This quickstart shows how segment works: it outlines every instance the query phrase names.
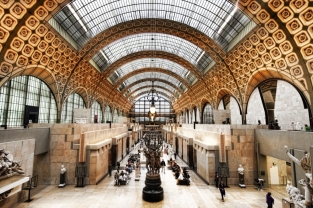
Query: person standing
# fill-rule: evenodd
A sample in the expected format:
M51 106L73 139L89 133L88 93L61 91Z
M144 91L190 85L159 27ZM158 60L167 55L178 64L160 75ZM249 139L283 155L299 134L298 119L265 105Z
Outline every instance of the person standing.
M111 177L112 169L112 165L113 164L109 163L109 171L108 169L109 173L110 178Z
M274 203L274 200L271 196L271 192L268 192L266 196L266 202L268 206L268 208L272 208Z
M176 161L176 152L174 152L174 157Z
M161 166L161 172L165 173L165 167L166 165L164 160L163 158L160 164Z
M221 181L219 185L220 192L221 194L222 200L224 203L225 191L225 187L223 181Z
M218 172L215 172L215 177L214 181L215 179L216 188L220 188L218 186L219 177Z

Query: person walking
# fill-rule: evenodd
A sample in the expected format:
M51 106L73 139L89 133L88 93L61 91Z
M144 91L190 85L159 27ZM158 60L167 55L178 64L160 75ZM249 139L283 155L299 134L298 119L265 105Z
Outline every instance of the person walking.
M108 170L110 178L111 177L112 169L112 165L113 164L109 163L109 169Z
M220 192L221 194L222 200L224 203L225 191L225 187L223 181L221 181L219 185Z
M160 164L161 166L161 173L162 171L165 175L165 167L166 165L164 160L163 158Z
M219 188L218 184L219 178L218 172L215 172L215 176L214 181L215 179L216 188Z
M266 202L268 206L268 208L272 208L274 203L274 200L271 196L271 192L268 192L266 196Z

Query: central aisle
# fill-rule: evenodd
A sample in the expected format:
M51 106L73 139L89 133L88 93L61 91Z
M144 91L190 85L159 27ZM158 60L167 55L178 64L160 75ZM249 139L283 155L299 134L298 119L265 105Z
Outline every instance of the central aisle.
M132 177L128 185L114 186L114 174L116 170L112 170L112 176L104 178L98 185L88 185L83 188L75 188L74 185L68 185L63 188L59 188L55 185L44 187L36 194L32 194L33 201L29 203L21 203L16 205L17 208L27 207L38 208L139 208L143 207L148 208L162 207L171 208L218 208L224 207L235 208L262 208L266 207L265 199L266 191L271 191L275 201L275 207L282 207L281 200L284 187L278 188L278 190L269 189L263 192L256 190L253 186L242 189L236 186L232 186L226 190L225 202L222 202L219 190L214 186L205 184L193 171L189 171L191 178L191 182L190 186L184 186L176 185L176 181L171 170L167 168L165 174L161 173L162 186L164 190L164 200L160 202L154 203L146 202L142 200L142 190L144 186L146 170L144 164L141 164L141 174L140 181L135 181L135 170L129 175ZM183 167L187 166L182 160L177 157L178 164ZM124 167L128 158L128 154L121 163L121 167ZM139 151L135 148L134 152ZM37 191L41 188L36 187Z

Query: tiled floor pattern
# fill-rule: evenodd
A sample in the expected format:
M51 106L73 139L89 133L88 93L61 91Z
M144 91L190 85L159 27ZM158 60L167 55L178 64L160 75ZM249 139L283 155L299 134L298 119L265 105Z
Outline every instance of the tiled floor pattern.
M205 184L194 172L190 171L191 179L191 186L182 186L176 185L176 181L171 170L167 169L165 174L161 173L162 186L164 190L164 200L156 203L150 203L142 200L142 190L145 185L144 183L146 171L143 164L142 167L140 181L134 181L135 175L134 170L131 174L132 178L128 185L114 186L113 176L105 178L97 185L89 185L82 188L75 188L74 185L68 185L62 189L54 185L37 187L32 196L33 201L29 203L22 203L16 204L15 208L21 208L25 207L34 208L135 208L139 207L150 208L158 207L171 208L194 208L198 207L205 208L221 208L225 207L234 208L263 208L267 207L265 200L265 196L268 191L271 191L275 201L274 207L282 207L281 199L287 196L284 186L278 186L267 189L263 191L258 191L256 187L250 186L242 189L236 186L232 186L226 190L225 202L222 202L219 190L212 185ZM187 166L183 161L177 158L178 164L183 166ZM121 163L121 165L126 164L126 157ZM115 171L112 172L113 175Z

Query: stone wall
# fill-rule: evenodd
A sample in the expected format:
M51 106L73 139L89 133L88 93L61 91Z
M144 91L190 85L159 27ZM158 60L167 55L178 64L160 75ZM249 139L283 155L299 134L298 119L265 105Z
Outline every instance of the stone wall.
M34 158L35 144L35 139L28 139L26 140L14 141L10 142L6 142L0 143L0 149L3 149L7 151L10 151L13 156L13 160L16 161L23 161L20 163L25 175L23 176L34 176L33 171ZM0 207L7 208L12 207L12 205L22 200L26 200L27 194L28 193L24 191L16 193L10 196L6 199L0 201ZM7 179L2 179L5 180Z
M278 171L279 183L281 185L286 184L287 170L286 161L271 157L267 156L267 164L268 180L268 184L272 184L271 179L271 174L270 169L274 164L278 167Z
M231 118L230 111L231 110L213 110L213 116L215 125L216 124L222 124L223 121L226 121L226 118Z
M96 185L108 172L109 156L110 146L108 145L107 145L95 150L91 150L90 152L90 156L89 175L89 184Z
M300 123L303 128L304 124L309 124L309 118L308 109L304 109L303 101L302 100L297 90L290 84L284 81L278 80L277 82L277 86L275 104L275 108L274 112L275 116L278 120L279 124L283 130L290 129L291 129L291 122L300 122Z
M237 170L240 164L242 165L245 170L244 172L245 182L246 185L250 185L254 184L254 179L256 172L256 155L254 149L254 129L258 126L252 125L238 125L237 128L232 129L231 140L232 145L233 149L228 151L229 178L229 184L239 184L238 176L238 172Z
M266 124L264 107L263 106L260 94L258 88L256 88L252 93L249 99L247 107L247 114L246 116L247 124L258 124L258 120L262 121L261 122L261 124Z
M240 113L240 109L238 104L236 100L232 97L230 97L230 115L231 113L230 119L230 123L233 124L242 124L242 118Z

